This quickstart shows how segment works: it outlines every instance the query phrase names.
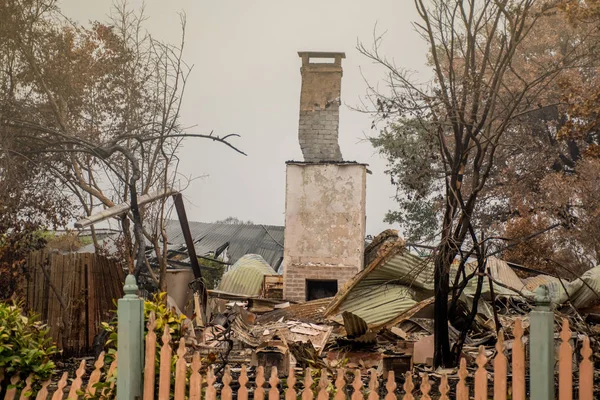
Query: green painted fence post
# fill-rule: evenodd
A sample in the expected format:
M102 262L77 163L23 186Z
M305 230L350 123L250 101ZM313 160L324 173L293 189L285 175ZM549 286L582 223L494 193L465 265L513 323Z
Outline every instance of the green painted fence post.
M530 386L531 400L552 400L555 398L554 381L555 357L554 338L554 315L551 305L548 288L542 284L536 291L535 300L535 308L530 314Z
M117 400L128 400L141 399L142 395L142 378L144 351L143 339L144 331L143 327L144 321L144 301L137 296L138 288L135 277L131 274L126 277L124 289L125 296L118 300L118 354L117 377Z

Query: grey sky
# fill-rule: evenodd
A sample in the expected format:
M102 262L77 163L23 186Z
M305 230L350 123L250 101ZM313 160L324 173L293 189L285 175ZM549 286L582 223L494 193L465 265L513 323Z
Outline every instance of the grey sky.
M350 110L347 106L356 106L367 90L360 71L374 84L383 76L384 71L360 55L355 48L358 39L370 45L375 24L380 32L387 31L383 49L397 64L410 69L423 69L427 50L410 23L417 18L412 0L308 0L300 1L272 0L170 0L147 0L146 4L147 28L155 37L174 43L180 41L179 11L186 11L187 23L185 61L195 65L188 84L182 112L183 125L197 125L193 132L204 133L214 130L215 134L239 133L242 137L233 142L249 155L245 158L224 146L199 139L187 139L182 149L180 170L184 175L197 177L184 192L189 220L213 221L231 216L266 224L283 225L285 200L285 160L302 160L297 131L299 104L301 59L295 54L300 50L329 51L344 51L347 57L343 62L342 100L346 105L340 111L340 145L344 159L368 163L373 174L367 177L367 234L375 234L390 227L382 221L387 210L396 206L392 199L394 190L388 177L384 175L385 163L363 139L365 134L372 134L370 116ZM92 20L105 20L111 5L111 0L61 0L61 7L66 16L83 23ZM138 7L142 1L129 1L132 7Z

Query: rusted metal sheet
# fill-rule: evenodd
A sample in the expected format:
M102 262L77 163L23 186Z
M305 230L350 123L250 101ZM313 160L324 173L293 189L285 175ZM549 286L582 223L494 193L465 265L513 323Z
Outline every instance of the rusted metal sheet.
M344 327L348 338L354 338L363 335L368 331L368 327L365 321L361 318L349 312L345 311L342 315L344 323Z
M559 279L551 276L545 275L539 275L524 279L525 288L530 291L535 292L538 286L543 285L548 285L556 283L559 283Z

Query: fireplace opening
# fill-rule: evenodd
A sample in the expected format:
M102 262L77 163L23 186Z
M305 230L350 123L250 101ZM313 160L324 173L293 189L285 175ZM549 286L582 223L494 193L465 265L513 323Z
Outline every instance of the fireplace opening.
M332 297L336 295L338 290L338 284L337 280L310 280L306 279L306 301L315 300L325 298Z

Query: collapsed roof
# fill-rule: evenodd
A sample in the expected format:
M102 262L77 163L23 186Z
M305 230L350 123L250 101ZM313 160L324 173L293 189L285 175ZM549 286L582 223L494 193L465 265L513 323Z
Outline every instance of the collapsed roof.
M247 254L259 254L270 265L277 270L283 259L284 226L271 226L267 225L208 223L190 221L189 225L197 256L202 256L211 254L217 256L226 252L229 263L234 264L243 256ZM166 228L169 245L172 250L180 250L185 247L185 240L178 220L167 220Z
M406 250L404 241L396 236L396 241L385 241L377 250L377 254L373 261L342 288L334 298L325 311L325 315L332 317L342 323L341 314L346 311L361 317L370 327L383 325L397 316L433 294L433 269L428 261L410 253Z
M398 237L397 231L387 230L376 237L365 253L365 259L370 261L365 269L359 273L341 289L328 305L324 313L325 316L339 323L343 323L342 312L350 312L360 317L373 329L388 325L406 313L412 312L427 299L433 296L434 267L430 259L419 257L408 252L402 239ZM586 272L579 278L571 282L545 275L522 279L518 276L508 263L495 257L487 257L486 268L490 275L494 293L498 297L518 297L532 300L537 287L542 284L548 287L551 298L555 304L562 304L568 301L577 308L588 307L600 301L600 265ZM471 304L477 289L477 279L473 278L468 283L463 292L461 299L467 304ZM481 295L483 300L492 301L490 281L487 277L483 282ZM492 311L488 303L482 301L478 312L491 317ZM475 262L465 265L465 275L473 273L476 266ZM450 281L453 282L458 268L455 264L450 271Z
M585 272L578 278L570 282L554 277L545 275L529 278L525 280L526 285L529 290L535 290L538 286L543 284L548 288L550 297L553 303L558 304L562 304L568 301L577 309L589 307L594 305L600 303L600 266L597 266Z

